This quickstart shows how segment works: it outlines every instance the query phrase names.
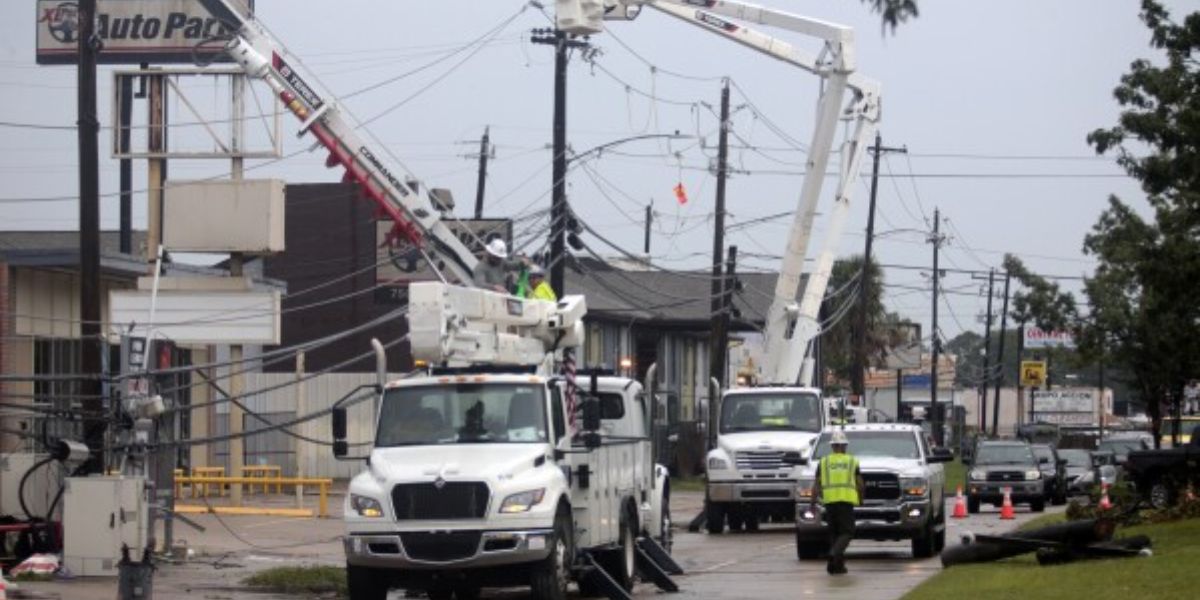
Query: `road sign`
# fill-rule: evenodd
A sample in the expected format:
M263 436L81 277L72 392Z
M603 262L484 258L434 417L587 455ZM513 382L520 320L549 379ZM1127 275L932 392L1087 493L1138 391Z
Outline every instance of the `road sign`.
M1022 386L1031 387L1040 387L1044 386L1046 378L1046 361L1021 361L1020 382Z

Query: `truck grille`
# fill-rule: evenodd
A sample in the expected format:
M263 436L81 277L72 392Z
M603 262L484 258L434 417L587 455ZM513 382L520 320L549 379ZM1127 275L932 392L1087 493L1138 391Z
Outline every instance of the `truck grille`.
M865 489L865 496L864 500L899 500L901 493L898 477L895 473L862 473Z
M413 532L401 533L400 538L407 556L412 559L431 562L446 562L467 559L475 556L479 549L482 533L477 531L465 531L463 532Z
M1025 481L1025 473L1022 471L992 471L987 474L987 481L1000 482L1010 482Z
M482 482L443 482L440 487L432 483L398 484L393 488L392 499L397 520L435 520L478 519L486 516L490 495L488 485Z
M788 466L783 463L784 452L780 451L748 451L736 453L736 465L738 470L776 470L783 469Z

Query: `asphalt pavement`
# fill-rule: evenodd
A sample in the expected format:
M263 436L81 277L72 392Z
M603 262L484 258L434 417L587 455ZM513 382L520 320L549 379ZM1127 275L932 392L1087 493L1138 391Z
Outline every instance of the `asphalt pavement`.
M885 543L854 540L848 551L848 575L828 576L823 560L798 562L791 525L766 525L758 532L714 535L686 532L686 523L699 511L703 501L702 493L675 492L671 507L677 526L673 555L687 573L675 579L682 590L672 598L752 598L763 599L809 597L878 600L899 598L921 582L941 570L940 559L913 560L908 542ZM344 565L339 537L343 528L336 514L330 519L263 517L222 517L202 515L193 518L207 529L202 533L179 528L177 537L186 540L194 555L190 560L175 564L161 564L154 580L155 600L283 600L295 597L248 591L240 582L255 571L282 565ZM10 598L110 600L116 596L116 579L78 579L67 581L22 584L21 595L9 594ZM950 520L947 543L956 545L963 532L999 534L1037 515L1018 506L1015 520L1000 521L998 510L986 506L981 513L962 520ZM635 591L636 598L663 598L653 585L639 584ZM486 592L488 598L527 598L524 590ZM393 592L391 599L405 598L404 592Z

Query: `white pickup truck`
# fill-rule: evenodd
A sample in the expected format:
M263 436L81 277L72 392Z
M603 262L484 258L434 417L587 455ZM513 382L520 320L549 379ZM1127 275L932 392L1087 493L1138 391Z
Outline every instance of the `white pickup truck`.
M911 540L913 555L919 558L927 558L939 553L945 544L946 506L944 497L945 477L943 463L952 460L952 455L944 449L935 449L921 427L913 424L855 424L842 427L849 441L848 452L858 459L865 486L865 497L854 511L856 524L855 539ZM822 435L808 464L801 468L797 486L796 527L797 554L801 560L817 558L829 549L828 525L824 521L824 508L818 503L814 511L811 502L819 459L829 453L829 431Z
M787 522L794 516L796 482L793 465L784 460L789 455L797 455L803 459L810 455L813 443L823 427L825 419L820 390L814 388L763 387L727 390L722 397L715 448L707 454L706 529L713 534L722 533L727 523L731 530L757 529L759 523L768 521Z

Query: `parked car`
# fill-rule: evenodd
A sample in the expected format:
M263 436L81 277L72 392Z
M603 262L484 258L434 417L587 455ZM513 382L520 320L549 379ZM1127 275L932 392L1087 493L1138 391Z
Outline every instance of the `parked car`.
M968 474L967 504L969 513L977 513L982 503L1001 506L1005 488L1010 489L1010 497L1013 504L1028 504L1033 512L1043 512L1045 507L1045 485L1038 462L1029 444L1018 440L990 440L980 442L976 448L975 456Z
M1068 495L1080 495L1088 493L1092 481L1094 481L1094 476L1088 477L1092 472L1091 455L1087 450L1079 449L1059 449L1058 454L1065 462Z
M1130 452L1136 450L1146 450L1152 447L1145 438L1139 437L1133 437L1120 436L1116 437L1109 437L1102 439L1098 445L1097 450L1101 452L1108 452L1114 454L1115 464L1118 466L1123 466Z
M1044 492L1046 500L1057 506L1065 504L1068 493L1068 485L1066 467L1066 461L1062 459L1054 446L1050 444L1033 444L1031 447L1038 461L1038 465L1044 481Z
M1181 490L1185 489L1187 485L1200 485L1200 425L1192 431L1188 445L1170 449L1156 450L1137 450L1130 452L1124 465L1127 479L1132 481L1141 495L1156 508L1163 508L1172 504Z

